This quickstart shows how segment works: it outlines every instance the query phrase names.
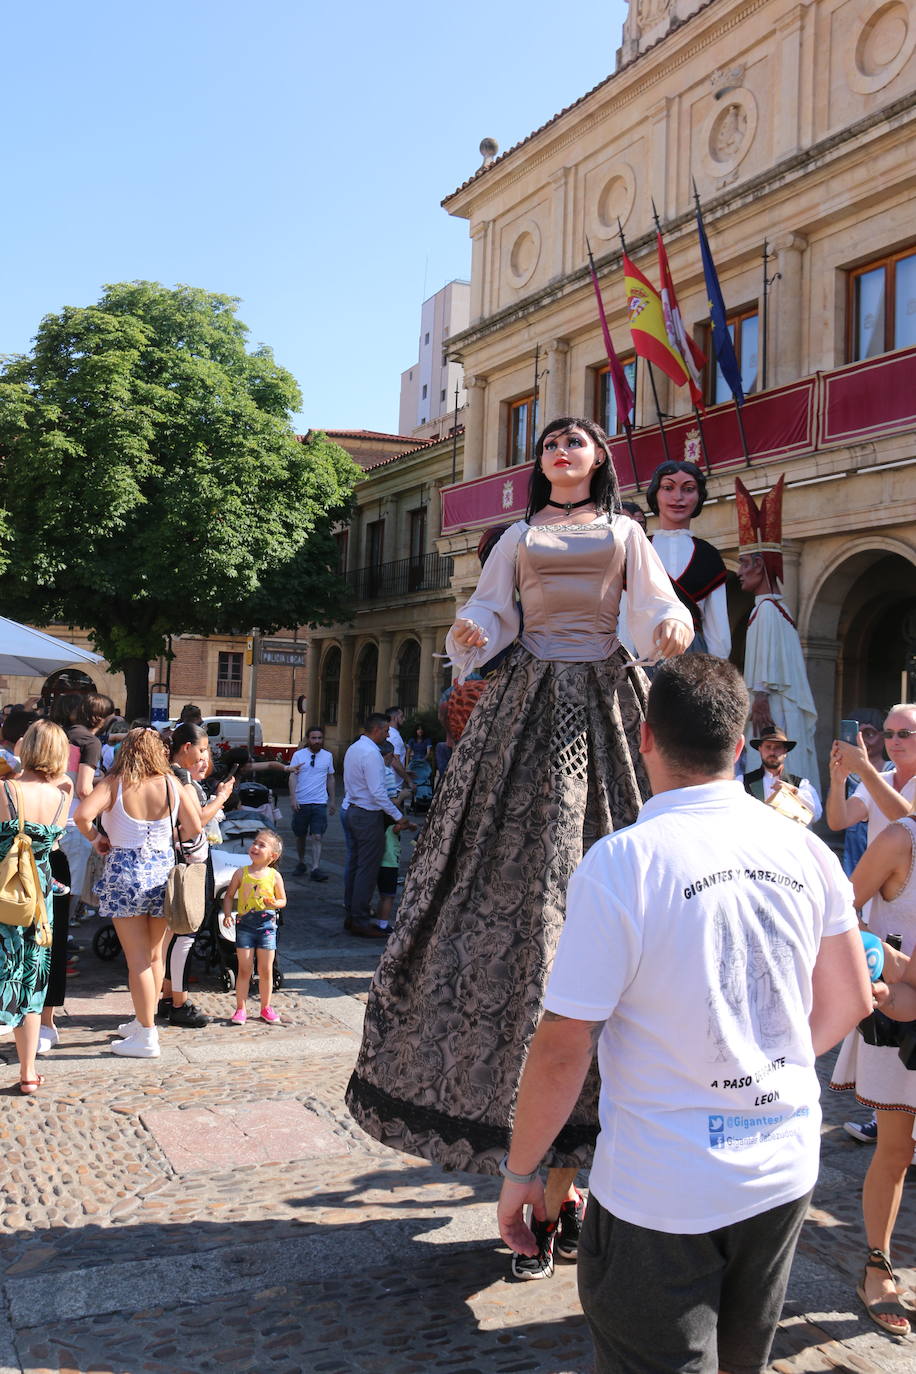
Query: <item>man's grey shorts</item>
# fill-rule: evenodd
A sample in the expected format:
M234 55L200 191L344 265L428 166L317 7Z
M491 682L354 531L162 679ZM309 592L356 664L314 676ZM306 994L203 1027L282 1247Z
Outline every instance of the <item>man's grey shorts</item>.
M720 1369L730 1374L764 1374L782 1306L798 1237L811 1194L716 1231L698 1234L672 1234L639 1227L616 1218L590 1197L578 1253L579 1293L596 1349L595 1374L715 1374Z

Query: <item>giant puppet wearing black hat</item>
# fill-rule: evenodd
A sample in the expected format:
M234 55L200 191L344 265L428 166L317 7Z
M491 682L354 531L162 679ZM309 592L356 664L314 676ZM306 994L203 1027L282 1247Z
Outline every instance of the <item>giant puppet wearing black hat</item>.
M782 504L784 475L762 499L759 507L740 479L736 479L736 501L739 537L739 576L743 590L754 592L755 603L748 625L745 652L744 675L751 697L749 734L760 735L768 724L776 724L796 742L792 767L819 788L819 774L814 745L817 712L808 680L797 627L778 588L783 576L782 544Z

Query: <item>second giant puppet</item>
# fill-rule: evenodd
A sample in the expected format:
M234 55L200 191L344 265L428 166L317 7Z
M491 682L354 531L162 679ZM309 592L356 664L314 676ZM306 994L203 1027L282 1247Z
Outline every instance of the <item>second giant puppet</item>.
M770 723L781 727L787 736L797 741L793 754L793 769L819 788L819 773L815 750L816 709L808 679L798 631L780 590L783 574L782 541L782 506L784 475L762 499L759 507L740 479L736 479L736 499L739 539L739 577L743 590L754 593L755 601L748 625L745 653L744 676L751 697L749 734L760 735Z
M658 519L658 526L651 536L653 546L670 578L675 592L692 616L695 636L688 652L706 652L727 659L732 645L726 599L726 568L718 551L708 542L690 535L690 523L702 510L707 494L706 481L700 469L692 462L671 460L660 465L653 474L647 492L647 503Z

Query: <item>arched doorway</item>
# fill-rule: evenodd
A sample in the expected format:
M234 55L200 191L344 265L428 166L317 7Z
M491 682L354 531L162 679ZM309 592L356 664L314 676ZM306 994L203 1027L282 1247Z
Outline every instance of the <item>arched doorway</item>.
M338 714L341 668L341 649L333 645L327 652L322 665L319 721L324 727L336 726L338 722Z
M916 651L916 564L905 545L899 544L899 552L890 548L860 547L830 570L813 596L804 631L808 652L809 676L818 708L818 756L825 759L837 721L856 707L869 706L883 710L913 692L912 670ZM903 677L909 667L911 673L909 691Z
M359 656L356 677L356 726L360 729L368 715L374 711L378 665L378 650L375 644L370 643L365 646Z
M419 695L420 652L420 644L415 639L407 639L400 649L397 662L397 703L408 715L417 708Z

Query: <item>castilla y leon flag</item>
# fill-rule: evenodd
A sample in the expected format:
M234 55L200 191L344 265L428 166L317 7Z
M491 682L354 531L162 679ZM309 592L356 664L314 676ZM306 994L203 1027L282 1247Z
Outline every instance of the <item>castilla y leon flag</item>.
M702 371L706 361L706 357L686 332L680 312L667 255L660 232L657 232L657 245L662 307L668 341L672 348L678 351L686 366L691 399L696 406L703 409Z
M672 348L667 335L663 306L660 295L625 253L623 259L628 319L633 341L635 352L657 366L678 386L688 383L688 372L679 351Z

